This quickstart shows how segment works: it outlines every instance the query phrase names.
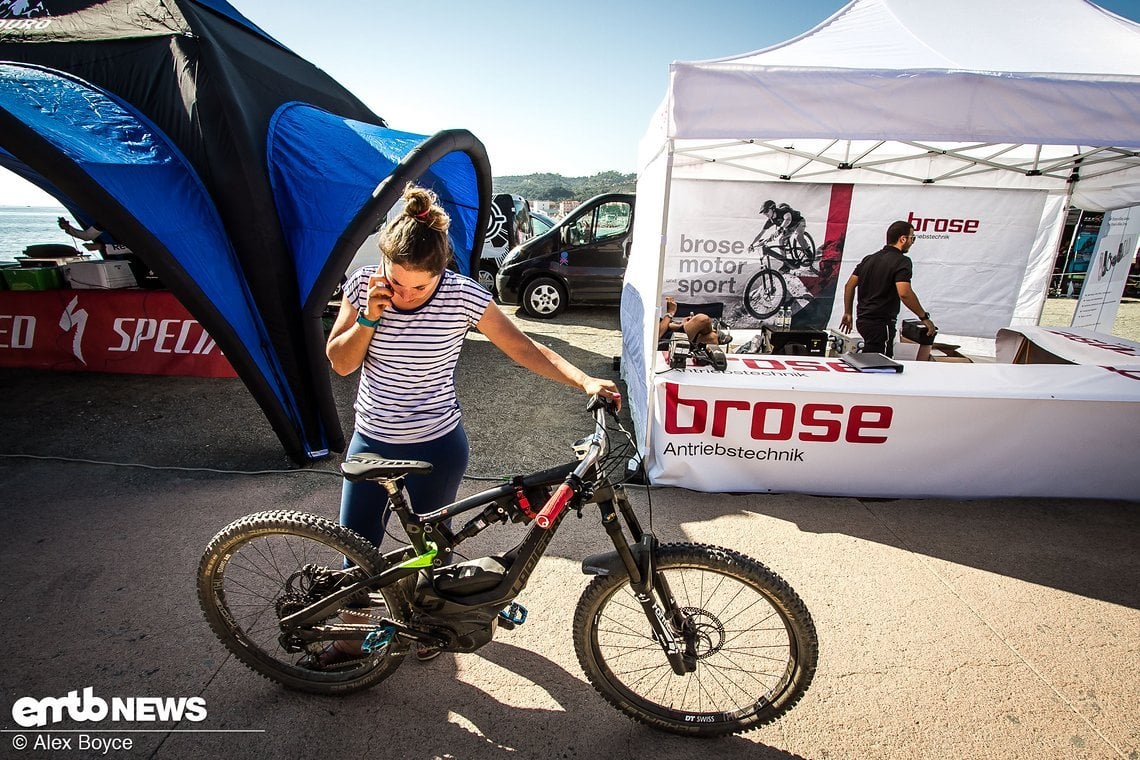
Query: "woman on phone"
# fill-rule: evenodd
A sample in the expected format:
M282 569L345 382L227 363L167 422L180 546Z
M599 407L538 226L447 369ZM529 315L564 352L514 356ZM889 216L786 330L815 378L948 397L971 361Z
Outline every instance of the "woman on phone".
M413 510L424 514L454 501L468 462L469 449L454 385L455 368L468 330L475 327L510 358L540 376L621 402L615 382L591 377L548 348L537 344L520 331L494 303L490 293L474 281L447 268L453 256L447 232L450 220L431 191L409 184L403 194L404 210L384 227L379 239L380 263L360 268L346 279L341 307L325 348L333 369L343 376L362 369L355 405L355 429L346 454L369 452L388 458L428 461L434 466L431 475L407 477L405 482ZM383 535L387 497L382 488L371 482L353 483L344 481L339 521L379 546Z

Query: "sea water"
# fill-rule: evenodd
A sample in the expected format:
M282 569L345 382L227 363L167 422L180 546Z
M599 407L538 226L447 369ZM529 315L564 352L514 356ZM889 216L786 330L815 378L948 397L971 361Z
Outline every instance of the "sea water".
M0 206L0 263L14 262L17 255L22 255L26 247L30 245L52 243L71 245L81 252L86 253L81 247L81 242L63 232L57 224L57 219L61 216L67 217L74 226L78 224L75 220L71 219L64 208L49 206L28 206L12 207Z

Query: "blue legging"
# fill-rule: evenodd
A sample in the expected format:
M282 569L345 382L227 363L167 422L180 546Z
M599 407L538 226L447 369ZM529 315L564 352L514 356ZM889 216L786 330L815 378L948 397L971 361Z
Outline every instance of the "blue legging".
M469 460L469 443L461 422L454 430L432 441L409 444L396 444L384 443L355 432L345 454L372 453L386 458L427 461L433 465L432 473L425 475L411 475L405 478L405 487L410 497L413 510L420 515L454 502ZM346 479L343 483L339 522L365 537L377 546L381 544L388 515L386 491L379 484L369 481L352 483Z

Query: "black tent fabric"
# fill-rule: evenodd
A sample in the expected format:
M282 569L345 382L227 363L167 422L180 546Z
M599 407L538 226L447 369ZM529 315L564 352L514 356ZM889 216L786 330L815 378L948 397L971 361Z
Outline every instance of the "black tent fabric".
M0 163L51 193L83 223L95 222L137 253L210 333L255 397L290 457L301 463L345 447L323 351L321 312L359 246L378 228L408 180L434 189L453 218L452 240L460 273L475 272L488 220L491 190L490 169L483 145L467 131L453 130L429 138L389 129L386 122L324 73L279 44L223 0L0 0Z

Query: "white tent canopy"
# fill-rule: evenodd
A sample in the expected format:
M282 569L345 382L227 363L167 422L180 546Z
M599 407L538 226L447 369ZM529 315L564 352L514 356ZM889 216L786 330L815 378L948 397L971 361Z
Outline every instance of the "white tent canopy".
M672 185L678 179L998 189L1043 191L1047 195L1012 322L1036 323L1068 205L1101 211L1140 204L1140 26L1083 0L964 0L948 5L919 0L855 0L802 36L757 52L709 61L673 63L666 96L642 142L639 159L638 210L623 307L623 365L640 434L646 435L647 401L654 371L655 317L662 286L662 264L670 232Z
M1073 204L1091 210L1131 206L1140 193L1140 26L1082 0L1003 1L963 0L950 6L918 0L855 0L816 28L795 39L767 49L729 58L672 65L669 92L643 147L643 163L671 142L677 173L722 177L751 173L775 179L885 183L932 182L950 185L1064 190L1080 167L1073 189Z

